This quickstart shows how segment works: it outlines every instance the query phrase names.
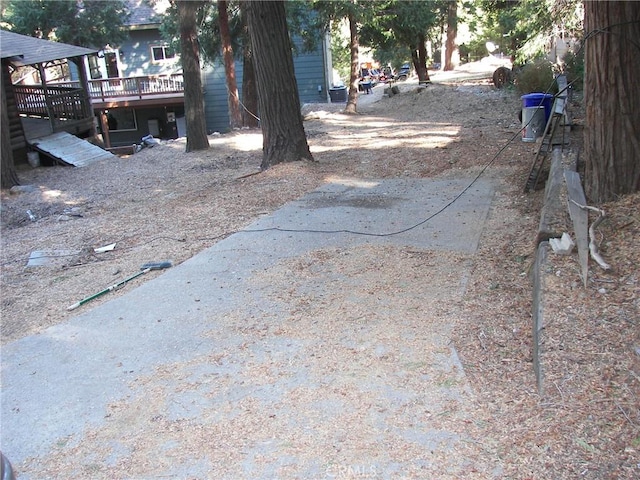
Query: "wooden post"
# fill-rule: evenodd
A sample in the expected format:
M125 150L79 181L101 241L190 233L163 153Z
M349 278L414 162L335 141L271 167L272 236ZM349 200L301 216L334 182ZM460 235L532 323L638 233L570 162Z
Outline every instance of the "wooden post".
M40 63L37 65L42 87L46 106L49 119L50 129L51 133L55 133L55 113L52 105L49 98L47 86L46 81L46 70L44 64Z
M584 287L587 288L588 274L588 213L586 209L582 209L578 206L587 204L579 173L565 170L564 174L568 192L569 206L570 215L573 222L574 229L574 233L576 237L576 243L578 247L578 254Z
M86 56L82 57L76 57L72 59L77 68L79 75L79 79L81 87L84 93L82 104L82 112L84 118L93 118L93 111L89 86L85 63ZM91 132L91 136L95 137L97 134L97 129L94 121L92 123Z
M111 148L110 138L109 131L107 115L104 110L100 110L100 114L99 115L102 134L104 143L106 149Z

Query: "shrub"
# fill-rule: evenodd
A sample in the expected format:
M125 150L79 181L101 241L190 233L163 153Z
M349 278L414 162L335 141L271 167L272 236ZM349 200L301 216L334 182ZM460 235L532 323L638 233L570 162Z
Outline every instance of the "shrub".
M574 90L582 91L583 87L584 73L584 56L583 49L581 49L576 53L572 51L567 52L563 58L562 71L567 77L567 81L571 84Z
M526 94L534 92L553 93L557 93L557 87L554 81L553 64L545 59L537 59L530 63L524 65L516 75L515 82L518 92L522 94Z

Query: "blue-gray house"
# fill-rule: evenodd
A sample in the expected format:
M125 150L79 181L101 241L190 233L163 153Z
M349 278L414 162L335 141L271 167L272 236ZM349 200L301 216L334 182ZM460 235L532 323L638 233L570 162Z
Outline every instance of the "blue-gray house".
M149 134L159 138L175 138L185 135L182 72L178 56L162 38L159 29L166 5L161 2L150 3L145 0L130 0L131 15L128 23L129 39L117 48L108 45L88 61L89 83L93 107L101 123L108 142L113 146L128 145L139 142L142 137ZM319 48L313 52L295 55L294 64L301 103L320 103L329 101L328 90L331 78L331 62L327 40L323 39ZM224 68L221 63L203 67L202 74L207 129L210 133L227 131L229 127L227 96ZM236 75L239 91L242 83L242 61L236 63Z
M294 66L301 104L310 103L326 103L328 99L328 83L331 77L327 73L327 65L329 65L330 59L325 50L323 41L323 46L315 51L307 53L300 53L294 56ZM227 100L227 93L224 67L220 62L210 68L206 68L203 72L203 85L205 92L205 112L208 130L224 132L229 128L229 122ZM236 61L236 77L239 91L242 81L242 61Z

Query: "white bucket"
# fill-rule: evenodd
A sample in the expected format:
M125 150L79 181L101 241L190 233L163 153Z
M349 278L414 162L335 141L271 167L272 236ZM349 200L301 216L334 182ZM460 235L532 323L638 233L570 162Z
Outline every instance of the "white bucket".
M524 107L522 113L522 142L535 142L538 137L542 137L546 126L545 119L545 114L544 107L540 106L541 107Z
M27 152L27 160L30 166L34 168L39 167L40 165L40 159L39 152L35 151L30 151L32 152Z

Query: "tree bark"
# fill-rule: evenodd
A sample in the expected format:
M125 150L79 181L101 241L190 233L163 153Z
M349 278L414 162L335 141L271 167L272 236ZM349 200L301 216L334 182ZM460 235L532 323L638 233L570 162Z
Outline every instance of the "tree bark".
M250 35L257 83L260 119L263 135L263 157L261 165L262 170L279 163L295 161L304 159L313 160L305 135L298 90L294 69L291 46L286 20L284 2L262 1L250 1L245 4Z
M243 57L243 79L242 83L243 113L243 125L248 127L255 128L259 127L258 95L251 46L250 34L247 23L245 8L245 2L240 2L240 8L243 25L244 36Z
M199 48L196 25L196 12L203 3L186 0L179 0L177 4L181 46L181 58L183 70L184 86L185 116L187 133L186 152L208 149L209 143L206 128L204 101L200 71Z
M425 35L420 35L418 39L417 54L417 59L416 70L418 77L419 84L424 85L430 83L430 78L428 74L427 65L426 43L426 39Z
M235 62L231 40L227 8L229 3L225 0L217 0L220 33L227 88L228 108L229 112L230 126L233 129L242 127L242 116L236 79Z
M8 72L5 72L5 65L2 65L2 70L1 75L2 79L0 87L1 93L1 112L0 125L2 125L1 132L0 170L1 188L10 188L20 183L15 169L14 162L13 151L11 145L11 137L9 125L9 119L7 109L7 103L5 86L6 80L9 76Z
M252 128L257 128L259 124L258 96L253 59L250 46L246 44L243 63L243 78L242 87L244 108L243 111L243 125Z
M359 74L359 40L356 20L354 13L349 13L348 17L350 32L350 79L347 104L345 108L344 112L353 114L357 113L358 84Z
M640 42L640 3L632 1L584 1L585 15L585 74L584 89L586 113L584 149L586 163L585 180L585 191L591 203L599 203L615 200L618 196L640 190L640 124L638 117L640 110L640 89L637 82L640 77Z
M451 0L448 5L447 18L447 27L445 49L445 58L443 70L448 71L453 70L455 67L453 60L453 54L457 47L456 45L457 29L457 0Z

